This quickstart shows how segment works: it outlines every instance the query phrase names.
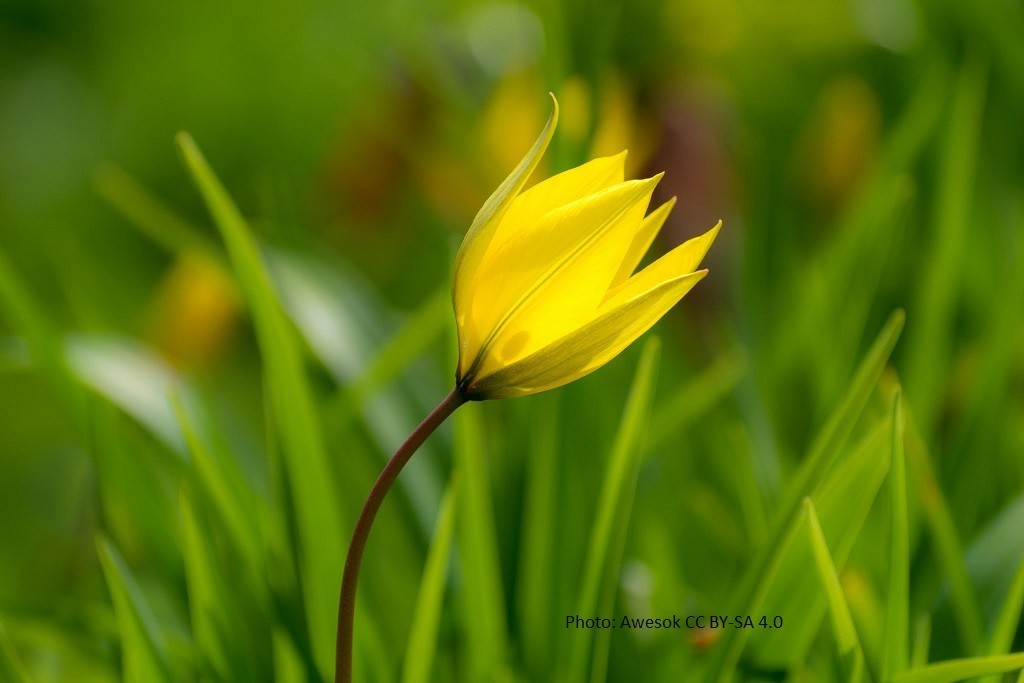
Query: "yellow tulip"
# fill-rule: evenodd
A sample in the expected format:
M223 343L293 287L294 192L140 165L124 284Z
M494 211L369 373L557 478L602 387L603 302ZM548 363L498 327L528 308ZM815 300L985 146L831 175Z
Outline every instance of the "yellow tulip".
M588 162L522 191L551 140L557 122L558 106L554 96L552 115L531 149L479 211L457 254L453 287L453 302L460 345L456 384L466 398L480 400L528 395L563 385L602 367L648 329L708 273L697 268L718 233L722 221L705 234L684 243L640 271L633 274L671 210L674 199L647 214L649 199L662 174L643 180L624 180L625 152Z
M645 180L624 181L625 153L594 160L522 191L553 136L559 108L552 94L553 111L539 138L525 157L480 209L457 255L453 291L460 351L455 387L398 448L373 485L355 525L344 568L339 599L335 682L351 683L356 589L363 552L377 511L403 467L429 435L466 401L527 395L560 386L600 368L653 325L708 272L697 268L720 229L721 222L706 234L686 242L642 270L633 274L672 208L673 199L646 216L651 195L661 175Z

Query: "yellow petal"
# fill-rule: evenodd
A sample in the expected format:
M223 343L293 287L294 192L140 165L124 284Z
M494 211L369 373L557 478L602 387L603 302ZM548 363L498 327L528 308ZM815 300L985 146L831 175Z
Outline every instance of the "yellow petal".
M479 372L485 373L519 360L537 351L593 319L641 223L652 192L661 176L637 182L635 190L626 200L618 214L588 236L587 241L575 250L543 283L536 287L490 344Z
M625 151L617 155L596 159L551 177L523 192L516 197L500 222L490 245L489 253L492 253L520 229L535 222L550 211L624 181Z
M560 337L592 317L602 299L644 214L658 177L646 180L625 182L550 212L537 222L521 229L487 260L475 279L472 306L466 318L468 349L479 348L475 370L485 372L513 361Z
M544 128L532 147L519 164L487 200L476 216L460 247L456 258L453 282L453 305L455 310L460 350L460 371L463 365L463 348L465 344L462 312L466 307L472 280L502 218L537 166L551 139L557 123L558 113L557 101L552 94L552 112Z
M646 217L637 232L622 263L611 284L613 288L626 281L640 263L676 203L677 198L673 197Z
M680 245L645 268L608 293L605 304L613 306L631 299L639 294L648 290L660 283L694 271L703 259L723 224L720 220L711 230Z
M589 323L524 359L478 378L468 389L473 398L505 398L536 393L566 384L594 371L612 359L656 322L706 274L706 269L668 280L629 300L612 307L602 307L603 312Z

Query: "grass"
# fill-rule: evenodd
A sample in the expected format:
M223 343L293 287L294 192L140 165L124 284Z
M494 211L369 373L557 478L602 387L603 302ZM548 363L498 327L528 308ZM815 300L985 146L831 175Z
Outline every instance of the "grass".
M943 1L912 4L912 42L881 47L870 32L902 25L873 7L802 13L750 4L624 4L592 35L564 2L535 8L547 45L541 62L513 77L488 74L459 37L489 25L488 7L406 9L425 25L450 27L443 50L371 2L344 19L362 27L354 42L317 36L339 18L298 6L288 18L267 7L249 17L276 57L249 73L262 53L224 17L194 18L142 2L124 35L76 17L131 58L92 55L58 33L59 3L35 14L0 13L3 35L47 35L85 65L63 80L57 54L23 80L8 55L35 42L14 40L0 54L12 76L0 88L0 524L0 681L327 681L341 564L354 515L384 460L450 385L454 352L448 272L460 234L507 168L491 168L504 146L526 149L539 129L529 111L491 112L484 94L506 88L559 94L562 120L548 162L555 171L584 159L593 137L612 139L662 171L680 199L672 241L699 229L703 201L726 219L706 280L653 332L600 371L558 391L523 399L466 405L415 456L382 509L367 550L356 618L356 669L361 681L867 681L910 683L1023 681L1024 547L1017 532L1024 514L1021 232L1024 75L1020 10L988 2L970 6ZM137 126L101 155L61 134L32 102L61 102L62 120L91 120L77 97L106 97L112 89L125 95L109 108ZM566 617L643 618L701 614L780 618L783 627L659 630L566 628ZM176 289L170 272L199 258L222 288ZM166 333L177 319L187 342L210 344L206 361L177 355ZM149 125L137 117L141 83L180 84L182 103L148 90ZM166 63L155 28L162 25L194 49ZM490 57L517 58L501 41L489 41ZM346 100L332 100L330 78L342 78Z

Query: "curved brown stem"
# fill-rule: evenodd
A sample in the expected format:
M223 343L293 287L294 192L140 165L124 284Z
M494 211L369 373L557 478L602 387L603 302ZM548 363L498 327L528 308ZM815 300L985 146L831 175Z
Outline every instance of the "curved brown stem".
M421 445L457 408L467 401L463 392L457 387L435 408L407 438L387 463L371 489L355 525L344 568L339 601L337 635L335 683L352 683L352 665L354 614L357 584L361 562L367 539L375 517L385 497L402 469Z

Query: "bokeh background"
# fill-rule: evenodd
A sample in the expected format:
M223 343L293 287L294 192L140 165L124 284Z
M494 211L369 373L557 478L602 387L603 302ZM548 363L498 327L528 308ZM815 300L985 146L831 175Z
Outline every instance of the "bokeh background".
M1008 0L955 0L532 2L151 2L4 0L0 5L0 677L4 680L325 680L330 669L337 576L352 520L384 459L450 387L454 365L448 280L453 253L477 209L529 146L548 113L547 91L558 94L563 116L544 173L629 148L629 174L667 173L654 199L680 198L655 249L659 253L725 219L725 228L706 260L712 274L656 327L659 342L640 342L598 373L548 395L468 407L424 447L393 492L371 536L357 618L357 666L363 681L844 680L852 657L862 657L875 681L891 671L886 640L906 642L915 664L1020 650L1019 611L1024 589L1024 6ZM675 614L782 616L781 630L583 631L565 628L565 617ZM177 131L189 131L248 221L217 227L174 142ZM800 498L811 495L841 591L812 568L823 556ZM909 594L891 580L907 564Z

